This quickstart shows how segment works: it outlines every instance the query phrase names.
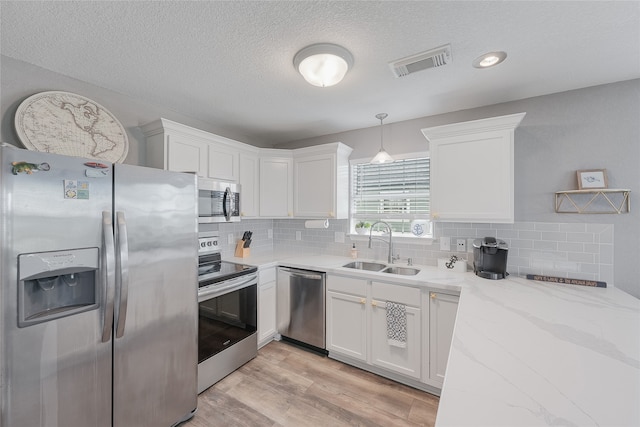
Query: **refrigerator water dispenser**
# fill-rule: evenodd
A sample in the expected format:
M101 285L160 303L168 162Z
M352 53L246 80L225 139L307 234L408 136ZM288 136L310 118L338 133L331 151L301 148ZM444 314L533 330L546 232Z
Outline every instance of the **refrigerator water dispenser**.
M97 286L98 282L99 256L98 248L84 248L70 250L22 254L18 255L18 327L24 327L72 315L94 309L99 306Z

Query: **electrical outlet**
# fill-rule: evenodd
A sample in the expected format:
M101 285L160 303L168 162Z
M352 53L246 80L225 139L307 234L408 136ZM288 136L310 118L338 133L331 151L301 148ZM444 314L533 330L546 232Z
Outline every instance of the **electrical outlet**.
M450 251L450 237L440 237L440 251Z
M229 245L233 245L235 242L234 234L230 233L228 235L228 243Z
M273 229L268 229L267 231L268 235L268 239L273 239Z
M457 251L460 252L466 252L466 240L464 239L457 239Z
M301 241L302 240L301 231L296 231L296 239L297 241Z

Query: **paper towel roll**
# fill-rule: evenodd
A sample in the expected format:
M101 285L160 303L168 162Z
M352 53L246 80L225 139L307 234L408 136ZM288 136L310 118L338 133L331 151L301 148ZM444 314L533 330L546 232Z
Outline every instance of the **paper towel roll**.
M305 221L305 228L325 228L325 229L329 227L329 223L327 218L326 220L309 220Z

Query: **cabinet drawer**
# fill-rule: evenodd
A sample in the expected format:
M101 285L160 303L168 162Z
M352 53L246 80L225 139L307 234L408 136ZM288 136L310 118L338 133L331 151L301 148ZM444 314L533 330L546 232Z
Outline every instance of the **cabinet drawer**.
M275 267L271 267L273 268L268 268L263 270L259 270L258 274L259 278L258 280L259 284L262 284L270 282L276 281L276 271Z
M358 279L338 276L329 275L327 278L327 289L330 290L341 292L349 294L361 295L365 296L367 293L366 287L367 285L367 281L362 279Z
M376 282L372 282L372 298L379 301L388 301L400 303L416 307L420 307L420 289L401 285L393 285L385 283Z

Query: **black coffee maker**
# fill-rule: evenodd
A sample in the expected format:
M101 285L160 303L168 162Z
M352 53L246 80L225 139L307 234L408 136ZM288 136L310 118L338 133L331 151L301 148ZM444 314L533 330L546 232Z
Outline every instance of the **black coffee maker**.
M503 279L509 274L506 272L507 264L508 245L504 241L496 239L492 237L485 237L482 239L475 239L473 243L474 251L474 272L477 276L489 279Z

